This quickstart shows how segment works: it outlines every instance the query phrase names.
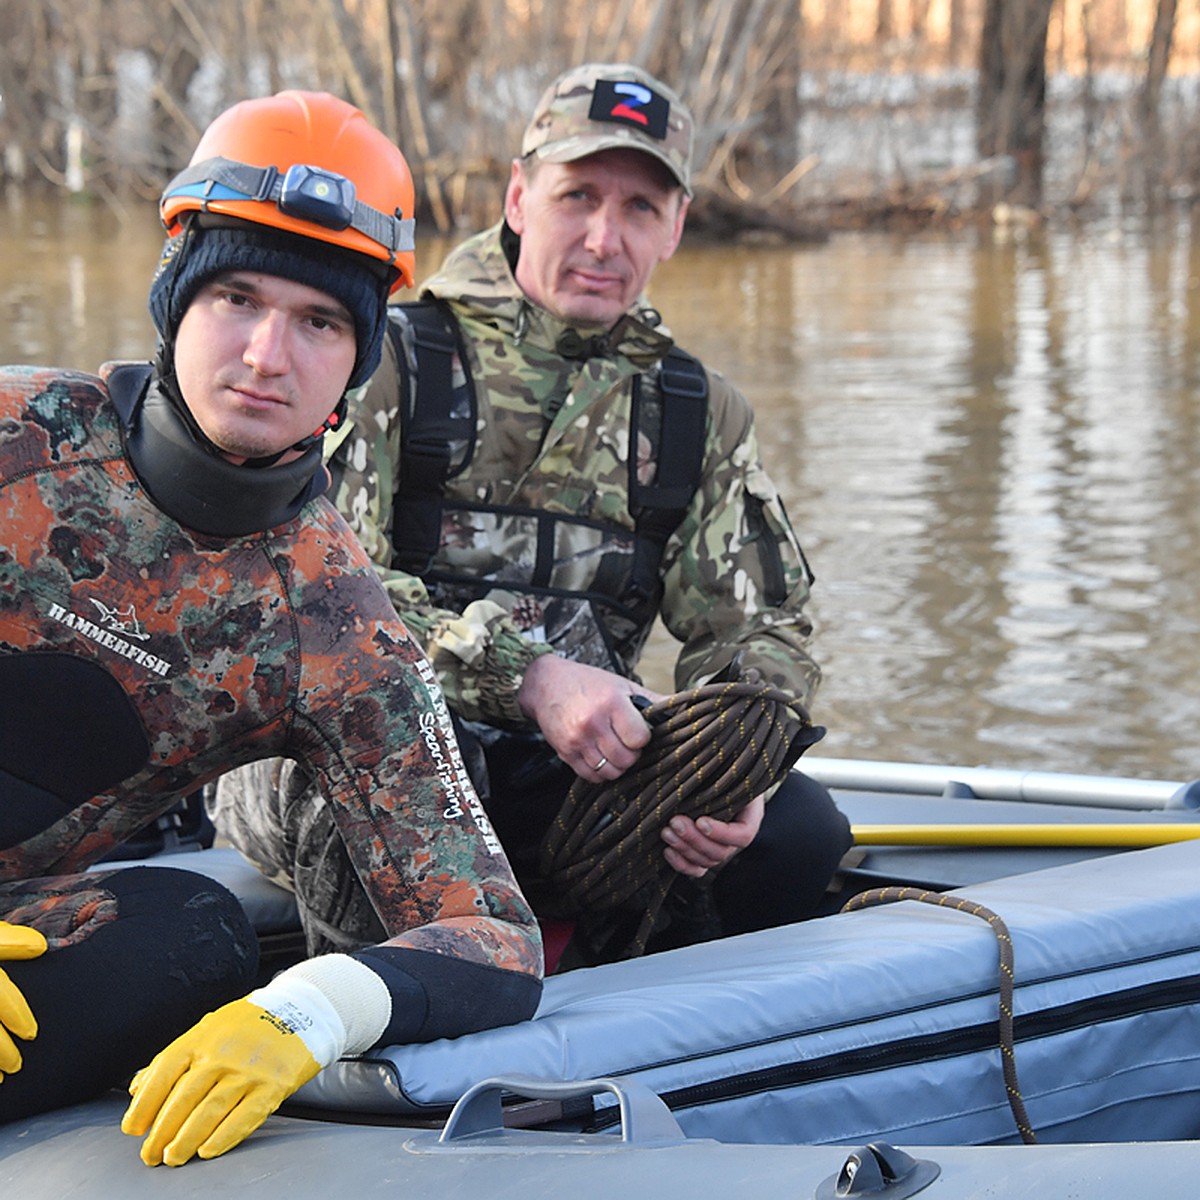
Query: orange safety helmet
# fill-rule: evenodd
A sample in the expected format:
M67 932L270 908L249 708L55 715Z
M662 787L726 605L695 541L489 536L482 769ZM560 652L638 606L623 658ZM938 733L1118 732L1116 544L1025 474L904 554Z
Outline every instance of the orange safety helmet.
M388 291L415 283L414 190L410 169L401 151L354 106L328 93L285 91L272 96L239 102L213 120L198 143L189 165L167 185L160 202L160 216L170 237L180 233L189 212L215 213L308 237L382 261L397 272Z

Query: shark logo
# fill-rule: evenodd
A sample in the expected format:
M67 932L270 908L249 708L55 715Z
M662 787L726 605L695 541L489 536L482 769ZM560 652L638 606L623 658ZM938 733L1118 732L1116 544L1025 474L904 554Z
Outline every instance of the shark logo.
M97 600L89 598L94 607L98 610L102 624L106 627L128 637L144 641L148 640L150 636L138 620L134 605L131 603L123 610L110 607Z
M76 614L60 604L52 602L47 605L47 613L49 618L67 627L80 635L162 677L167 677L173 665L128 639L146 642L152 637L139 622L133 604L123 610L112 608L89 597L90 602L99 612L99 623Z

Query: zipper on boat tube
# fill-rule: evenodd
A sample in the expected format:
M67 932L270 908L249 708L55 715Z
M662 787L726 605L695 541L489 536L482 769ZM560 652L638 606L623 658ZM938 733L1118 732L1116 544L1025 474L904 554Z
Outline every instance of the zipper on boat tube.
M923 1035L742 1073L718 1080L659 1093L662 1099L674 1111L704 1104L735 1100L763 1093L962 1056L998 1049L997 1021L992 1020L934 1035ZM1200 973L1165 982L1156 981L1101 996L1015 1017L1015 1039L1018 1044L1144 1013L1193 1006L1200 995ZM601 1108L584 1132L599 1132L616 1123L619 1115Z

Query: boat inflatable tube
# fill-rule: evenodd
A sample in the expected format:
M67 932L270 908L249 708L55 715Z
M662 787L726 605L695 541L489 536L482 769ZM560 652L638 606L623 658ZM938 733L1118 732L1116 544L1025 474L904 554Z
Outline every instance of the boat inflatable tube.
M752 1143L863 1143L884 1139L909 1145L976 1145L1020 1142L1003 1079L997 1020L998 945L989 922L950 907L904 901L552 977L533 1021L453 1040L393 1048L334 1064L296 1094L306 1106L431 1117L444 1112L482 1077L521 1074L562 1081L606 1077L638 1080L665 1099L688 1137ZM1013 937L1015 1055L1022 1098L1039 1142L1085 1142L1187 1139L1200 1127L1200 842L1190 841L1080 862L964 888L955 893L1000 915ZM604 1128L617 1120L600 1095L577 1120L579 1129Z

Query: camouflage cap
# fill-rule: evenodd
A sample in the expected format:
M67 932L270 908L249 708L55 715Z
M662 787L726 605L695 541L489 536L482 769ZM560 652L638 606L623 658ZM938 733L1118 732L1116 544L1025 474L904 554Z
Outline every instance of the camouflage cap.
M552 162L570 162L606 149L633 148L646 152L665 164L689 195L693 132L692 114L674 91L637 66L620 63L592 63L576 67L559 76L544 92L524 133L521 152L523 158L536 152L539 158Z

